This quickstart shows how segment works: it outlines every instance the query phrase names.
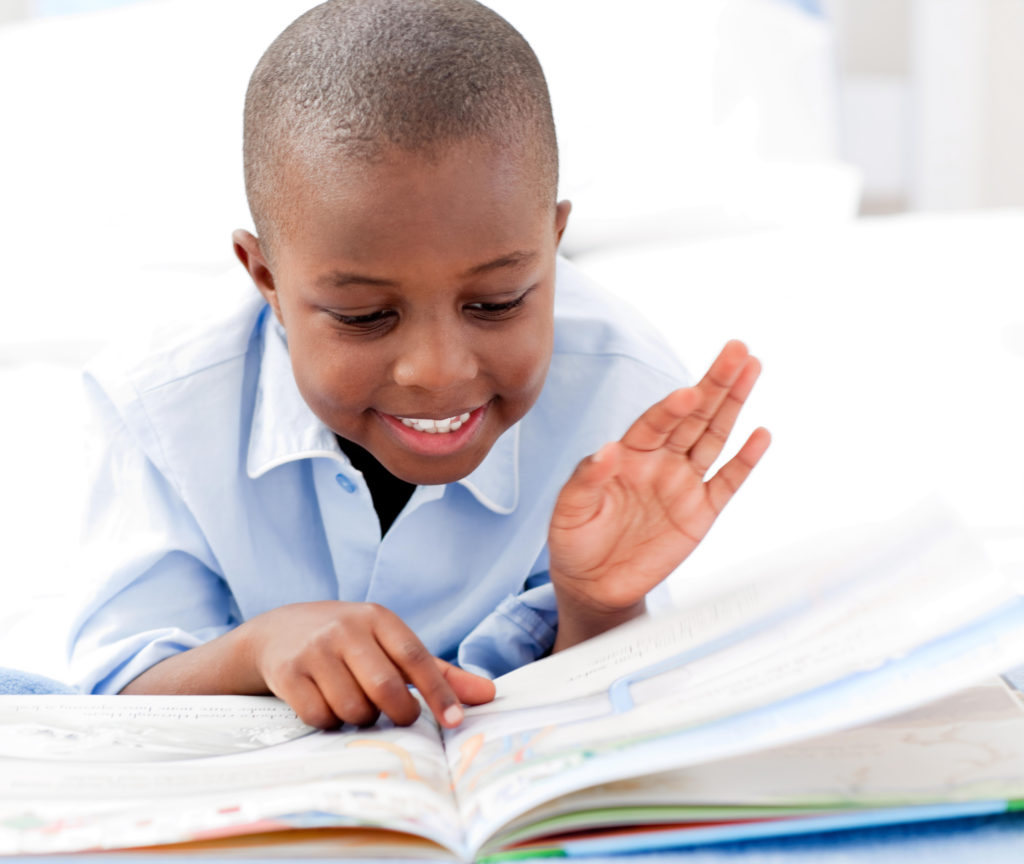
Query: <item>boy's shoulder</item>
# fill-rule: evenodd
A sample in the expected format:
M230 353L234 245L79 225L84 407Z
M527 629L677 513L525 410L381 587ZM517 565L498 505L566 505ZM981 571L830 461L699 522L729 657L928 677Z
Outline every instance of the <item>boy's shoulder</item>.
M657 328L634 307L600 286L569 260L558 258L556 274L554 355L563 356L617 357L653 368L675 378L686 379L687 375L680 361Z

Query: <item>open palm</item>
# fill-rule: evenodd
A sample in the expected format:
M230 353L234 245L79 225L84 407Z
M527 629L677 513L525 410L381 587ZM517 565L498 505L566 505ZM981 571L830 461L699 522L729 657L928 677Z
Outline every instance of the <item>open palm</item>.
M678 566L697 547L717 517L767 449L771 437L763 427L754 431L738 452L709 479L704 478L722 450L739 413L760 372L760 364L739 341L728 342L697 386L675 391L647 410L629 429L620 441L609 443L579 465L556 501L549 533L552 578L559 600L560 630L576 609L597 620L603 613L612 616L642 604L644 596Z

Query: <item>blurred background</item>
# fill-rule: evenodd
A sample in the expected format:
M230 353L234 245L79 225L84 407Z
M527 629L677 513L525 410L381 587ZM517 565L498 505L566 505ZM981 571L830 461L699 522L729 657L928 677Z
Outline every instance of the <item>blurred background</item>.
M596 280L646 312L697 376L729 337L744 338L766 369L741 419L736 438L762 423L774 432L773 448L707 540L671 581L676 598L718 570L845 524L875 521L933 495L952 505L983 540L998 565L1024 577L1024 78L1024 0L491 0L537 50L550 84L562 154L561 192L575 204L562 250ZM0 266L5 288L0 327L0 400L9 421L0 428L0 665L35 667L61 677L57 621L77 589L75 535L84 484L79 369L106 342L133 337L171 319L194 317L250 288L232 255L230 230L250 226L241 172L241 106L248 75L267 44L312 0L0 0Z
M841 144L844 155L864 171L865 184L862 213L1024 205L1024 113L1020 95L1024 90L1024 4L1018 0L832 0L824 5L836 35L841 99Z
M863 191L858 212L867 215L919 210L1024 205L1024 112L1020 108L1024 82L1024 2L1020 0L791 0L791 5L823 19L834 42L835 82L838 98L837 146L844 159L862 171ZM0 0L0 26L31 19L88 13L155 0ZM659 0L667 10L673 0Z

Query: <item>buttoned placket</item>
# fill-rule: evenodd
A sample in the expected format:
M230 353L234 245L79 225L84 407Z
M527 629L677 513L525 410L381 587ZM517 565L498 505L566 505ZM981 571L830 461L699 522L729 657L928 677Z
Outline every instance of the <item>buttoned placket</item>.
M322 521L338 584L339 599L360 602L372 599L374 581L380 573L389 574L395 569L389 565L389 551L402 541L403 523L412 518L419 507L442 498L445 486L418 486L386 535L381 538L379 521L365 477L340 453L336 458L323 457L314 460L313 469L314 483L319 503Z
M380 545L379 523L365 479L340 453L337 458L321 457L313 460L312 471L322 522L338 585L338 599L351 602L365 602Z

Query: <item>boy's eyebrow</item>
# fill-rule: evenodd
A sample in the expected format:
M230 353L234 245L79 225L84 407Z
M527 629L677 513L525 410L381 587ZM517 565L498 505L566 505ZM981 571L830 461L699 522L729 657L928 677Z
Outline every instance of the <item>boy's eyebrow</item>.
M397 283L391 280L381 279L360 274L341 271L333 271L320 277L316 280L318 285L330 288L342 288L351 285L366 285L378 287L396 287Z
M507 267L513 267L527 262L536 257L536 253L523 251L514 251L500 257L489 262L473 267L464 274L466 276L473 276L478 275L495 270Z
M397 287L398 283L391 280L383 279L345 271L333 271L318 278L316 284L330 288L342 288L351 285L360 285L378 287ZM462 275L466 277L475 276L507 267L514 267L528 262L536 257L536 252L514 251L491 261L472 267Z

